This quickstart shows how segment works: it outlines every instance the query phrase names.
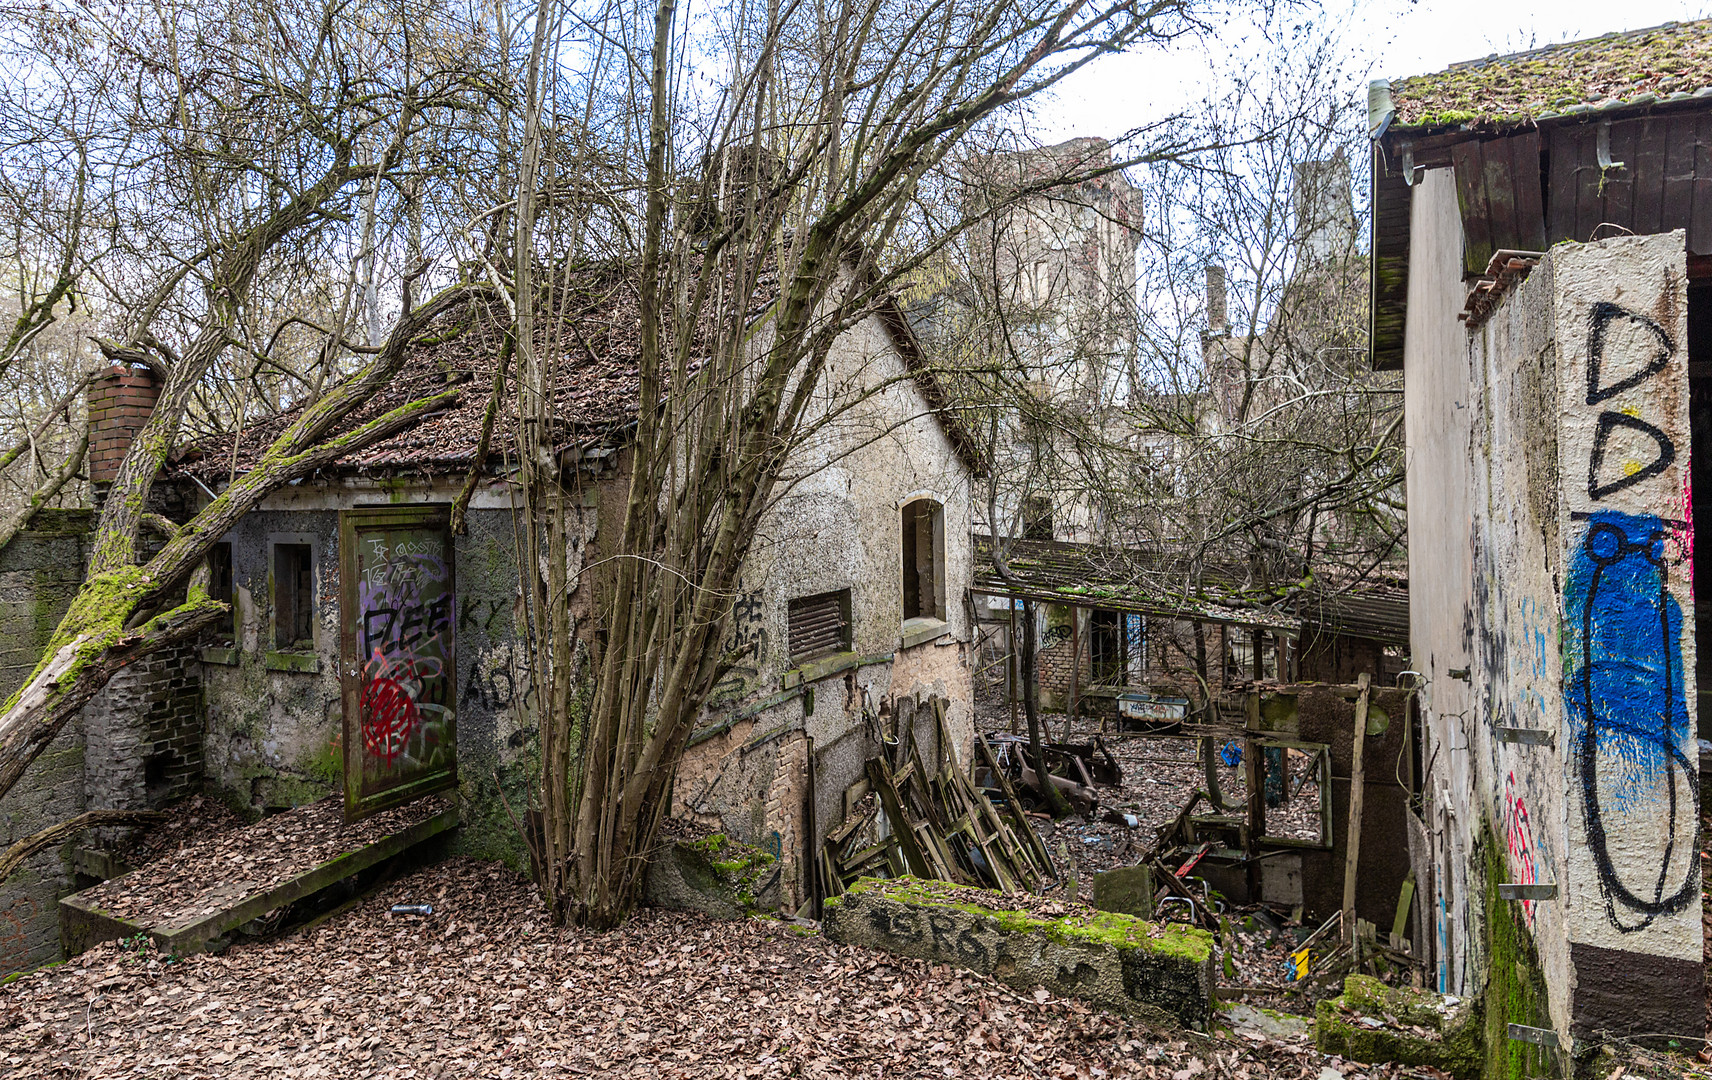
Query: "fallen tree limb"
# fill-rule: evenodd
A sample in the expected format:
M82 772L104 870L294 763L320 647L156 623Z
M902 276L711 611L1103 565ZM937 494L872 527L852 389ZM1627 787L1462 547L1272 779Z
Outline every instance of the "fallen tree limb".
M169 817L166 813L157 811L110 810L87 811L28 836L12 845L4 854L0 854L0 884L2 884L32 856L55 845L86 828L106 826L131 826L157 823Z

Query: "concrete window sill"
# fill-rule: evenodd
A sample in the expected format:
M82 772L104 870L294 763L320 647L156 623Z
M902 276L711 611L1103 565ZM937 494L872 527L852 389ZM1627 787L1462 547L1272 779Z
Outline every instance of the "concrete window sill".
M271 651L264 654L264 665L267 670L306 673L320 673L320 662L318 657L312 654L289 652Z
M205 663L226 666L238 666L240 662L240 654L238 649L229 647L206 647L200 650L200 659Z
M935 639L950 632L949 624L943 620L928 618L916 618L905 621L902 626L900 648L909 648Z

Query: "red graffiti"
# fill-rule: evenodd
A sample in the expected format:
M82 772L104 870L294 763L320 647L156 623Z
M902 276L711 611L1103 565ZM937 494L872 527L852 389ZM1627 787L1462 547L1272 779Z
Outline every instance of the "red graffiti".
M1505 831L1509 858L1519 884L1535 884L1537 880L1537 865L1531 845L1531 825L1525 801L1515 790L1517 780L1511 771L1507 777L1505 787ZM1531 928L1534 922L1535 901L1525 899L1522 904L1526 920Z
M384 760L390 768L423 721L416 703L406 689L395 679L382 677L369 680L363 686L360 710L363 743L367 753Z

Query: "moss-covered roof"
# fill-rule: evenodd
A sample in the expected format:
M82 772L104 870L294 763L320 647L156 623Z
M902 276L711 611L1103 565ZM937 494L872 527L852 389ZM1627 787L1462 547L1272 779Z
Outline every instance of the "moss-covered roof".
M1406 79L1390 84L1395 126L1420 127L1449 124L1500 125L1537 120L1557 114L1691 96L1712 87L1712 19L1665 25L1456 64L1441 72Z

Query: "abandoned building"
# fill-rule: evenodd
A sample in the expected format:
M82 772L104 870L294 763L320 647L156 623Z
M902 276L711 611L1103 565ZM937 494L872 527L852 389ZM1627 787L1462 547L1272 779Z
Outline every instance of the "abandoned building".
M1374 366L1405 375L1412 653L1428 763L1412 832L1417 878L1430 896L1437 928L1427 937L1440 990L1483 995L1500 1053L1531 1071L1565 1073L1577 1048L1602 1036L1705 1034L1696 734L1707 734L1703 665L1695 643L1709 609L1695 600L1693 524L1704 496L1712 342L1712 177L1704 152L1712 125L1712 71L1705 64L1706 21L1605 37L1457 65L1441 73L1371 86Z
M87 807L148 808L195 789L216 793L254 813L299 806L343 791L347 816L376 812L435 790L456 793L459 850L522 865L528 859L505 806L522 807L533 740L529 640L519 620L512 434L500 422L485 460L476 452L503 327L493 313L471 308L449 314L388 389L346 422L351 425L447 382L473 388L452 407L275 493L220 540L210 558L211 590L232 600L232 617L209 642L152 659L117 679L0 805L9 832L21 836ZM733 620L733 646L747 652L697 724L674 787L672 811L774 854L778 899L789 910L810 898L809 868L887 721L913 723L919 744L939 748L946 730L965 761L971 745L971 481L977 457L927 371L900 311L890 307L840 336L829 363L841 386L871 387L833 429L844 434L807 443L787 463L793 483L775 507L747 565ZM593 565L622 515L627 473L626 428L637 410L634 341L609 318L581 329L600 352L561 364L556 408L566 436L564 482L577 501L573 607L589 612ZM21 680L78 584L88 512L49 515L4 552L7 692ZM0 974L60 958L55 899L118 869L100 837L39 856L0 893ZM204 503L253 463L290 414L200 443L176 460L159 486L181 515ZM115 465L151 403L148 373L116 370L92 392L103 462ZM477 481L461 534L450 531L450 507L473 469ZM94 399L126 394L125 407L105 410Z

